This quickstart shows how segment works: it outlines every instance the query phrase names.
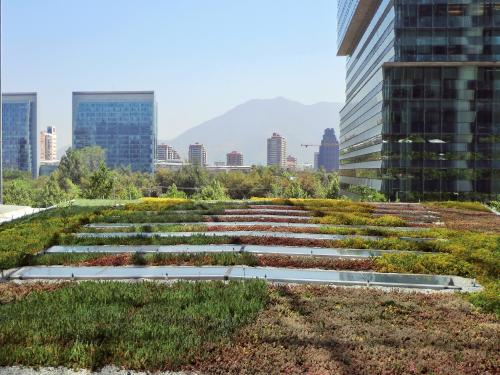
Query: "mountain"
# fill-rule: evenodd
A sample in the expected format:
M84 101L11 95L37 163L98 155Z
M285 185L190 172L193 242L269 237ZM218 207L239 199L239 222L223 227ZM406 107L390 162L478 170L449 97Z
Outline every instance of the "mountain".
M311 105L306 105L283 98L259 99L249 101L236 107L224 114L190 129L174 139L165 141L176 149L183 158L187 158L189 144L198 142L205 145L210 165L217 161L225 161L227 153L234 150L242 152L244 157L244 164L266 164L267 139L274 132L278 132L287 139L288 149L288 154L297 157L299 163L312 163L314 159L314 153L318 147L303 148L300 144L319 144L325 128L334 128L337 136L339 135L339 110L343 107L341 103L322 102Z

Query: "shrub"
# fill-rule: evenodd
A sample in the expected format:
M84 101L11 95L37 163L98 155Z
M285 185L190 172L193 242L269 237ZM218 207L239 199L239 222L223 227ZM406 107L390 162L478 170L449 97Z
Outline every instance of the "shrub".
M348 191L356 195L361 201L372 202L386 202L387 200L384 194L378 191L367 186L357 185L349 185Z
M166 198L183 199L187 199L187 195L185 192L181 191L178 190L176 185L174 184L172 184L167 190L167 192L161 195L161 198Z
M225 187L217 180L213 180L211 183L203 187L200 192L194 195L192 199L203 200L228 200L229 198L227 195Z

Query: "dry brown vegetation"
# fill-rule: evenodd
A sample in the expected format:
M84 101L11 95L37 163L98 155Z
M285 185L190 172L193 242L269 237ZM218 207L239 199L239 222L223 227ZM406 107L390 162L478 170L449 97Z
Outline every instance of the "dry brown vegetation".
M335 288L322 286L281 286L273 288L267 308L259 313L256 321L237 333L231 343L219 349L214 349L213 360L201 360L192 368L210 374L388 374L499 374L500 325L492 315L480 314L469 304L456 295L388 292L370 289Z
M279 255L262 255L258 256L247 253L244 259L237 252L233 261L229 262L229 257L219 256L212 254L175 255L171 254L163 256L155 256L151 254L145 257L143 262L149 265L162 266L172 265L185 266L218 265L227 262L245 264L253 266L259 266L295 268L312 268L336 270L345 270L364 271L373 270L376 262L372 259L333 259L318 257L283 256ZM83 261L76 263L82 266L123 266L135 264L135 258L130 254L119 254L115 255L107 255L97 258Z
M445 208L433 207L434 210L438 211L446 227L455 230L467 230L481 232L489 232L500 233L500 217L490 212L467 210L452 208Z
M10 282L7 283L0 283L0 305L9 303L20 300L34 292L45 291L49 292L54 291L62 287L68 283L33 283L21 284Z

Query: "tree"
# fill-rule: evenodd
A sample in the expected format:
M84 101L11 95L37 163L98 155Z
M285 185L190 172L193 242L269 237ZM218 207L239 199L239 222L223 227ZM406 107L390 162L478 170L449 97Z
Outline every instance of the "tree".
M326 191L326 198L332 199L336 199L339 198L340 192L340 185L338 175L334 174L330 174L328 179L328 183Z
M4 203L14 205L33 206L35 205L34 196L34 188L30 182L30 181L22 179L16 179L18 180L7 181L5 182L4 193Z
M388 201L384 194L378 191L367 186L357 185L352 185L349 187L349 191L357 195L361 201L374 202L383 202Z
M64 201L70 199L70 196L60 187L58 182L56 176L52 175L49 178L39 191L36 198L37 206L46 207L52 206Z
M218 181L214 179L211 183L203 187L200 192L193 196L194 199L203 200L228 200L229 198L226 193L225 187Z
M187 194L185 192L181 191L178 190L176 185L174 184L173 184L166 190L168 191L160 196L163 198L172 198L185 199L187 198Z
M98 169L94 171L91 175L89 179L89 183L84 193L85 198L92 199L110 199L113 192L114 184L115 179L111 171L108 169L103 161L101 161Z
M293 179L285 190L284 189L283 196L285 198L307 198L308 196L307 192L304 191L301 186L298 180L294 179Z
M104 150L99 147L89 147L77 150L72 148L68 149L65 154L61 159L58 169L60 178L63 179L70 179L73 184L80 185L89 177L89 174L95 171L99 168L100 164L104 162Z

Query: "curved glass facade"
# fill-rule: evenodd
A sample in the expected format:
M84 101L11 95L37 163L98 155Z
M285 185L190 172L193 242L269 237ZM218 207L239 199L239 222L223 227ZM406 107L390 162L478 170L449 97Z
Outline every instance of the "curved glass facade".
M353 185L367 185L382 191L390 197L408 200L461 198L476 199L488 198L500 194L500 71L500 2L469 0L396 0L383 2L347 64L347 103L341 113L341 181L343 189Z

